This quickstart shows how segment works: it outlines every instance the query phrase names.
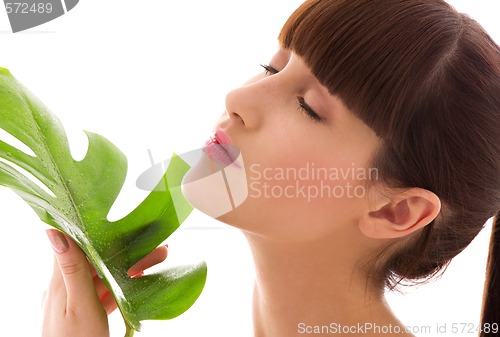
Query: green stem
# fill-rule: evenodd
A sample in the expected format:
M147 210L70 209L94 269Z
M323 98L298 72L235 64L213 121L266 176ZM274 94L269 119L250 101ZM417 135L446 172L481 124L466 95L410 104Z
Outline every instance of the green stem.
M126 329L125 336L123 337L133 337L135 332L135 330L127 324L124 325L126 325Z

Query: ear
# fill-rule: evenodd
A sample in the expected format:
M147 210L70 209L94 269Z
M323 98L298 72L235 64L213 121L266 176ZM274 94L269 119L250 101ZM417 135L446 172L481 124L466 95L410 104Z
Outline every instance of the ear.
M433 221L439 213L441 208L441 203L437 195L430 191L420 188L411 188L391 198L379 201L374 210L370 210L359 219L359 227L362 233L368 237L376 239L389 239L402 237L424 227Z

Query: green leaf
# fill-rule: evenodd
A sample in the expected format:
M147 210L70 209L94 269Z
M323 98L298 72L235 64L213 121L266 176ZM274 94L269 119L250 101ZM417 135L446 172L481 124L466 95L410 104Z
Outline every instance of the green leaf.
M137 208L120 220L113 222L107 221L107 216L120 191L125 179L127 169L126 156L105 138L97 134L86 132L89 142L87 154L83 160L77 162L72 158L65 133L58 119L35 97L14 78L7 69L0 68L0 127L30 148L36 156L28 154L0 140L0 184L12 189L28 203L43 221L69 235L83 250L113 294L126 323L128 329L140 330L140 321L151 319L171 319L183 313L195 302L204 287L207 271L205 263L194 266L182 266L138 278L127 277L127 270L170 236L193 210L182 196L180 184L189 167L180 157L174 156L167 171L158 185ZM30 175L23 174L23 169L39 180L38 185ZM52 193L47 192L40 183L44 184Z

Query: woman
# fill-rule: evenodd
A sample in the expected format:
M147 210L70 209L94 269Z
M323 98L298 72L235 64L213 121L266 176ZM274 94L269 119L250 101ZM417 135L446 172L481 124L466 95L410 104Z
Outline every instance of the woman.
M185 195L195 206L242 230L250 244L256 269L253 311L255 336L293 336L310 333L329 335L335 330L368 322L380 330L348 330L352 334L412 336L390 310L383 298L384 287L392 288L403 282L420 281L435 275L472 241L488 219L498 214L500 205L500 49L475 21L458 13L443 1L419 0L397 1L308 0L290 17L279 34L280 48L261 74L227 95L226 109L206 150L207 156L189 173L193 176L204 169L227 165L239 178L245 173L246 183L237 187L249 193L245 200L226 211L200 203L192 189L185 187ZM54 231L48 231L56 253L54 273L45 308L44 336L108 336L106 315L114 306L101 282L95 281L83 255L74 243ZM499 225L497 216L492 237L482 319L482 336L493 335L487 327L500 322L499 293L500 273L494 262L498 260ZM159 249L129 272L135 274L165 258L165 249ZM223 144L232 144L241 151L241 157L229 147ZM227 193L234 187L226 183Z

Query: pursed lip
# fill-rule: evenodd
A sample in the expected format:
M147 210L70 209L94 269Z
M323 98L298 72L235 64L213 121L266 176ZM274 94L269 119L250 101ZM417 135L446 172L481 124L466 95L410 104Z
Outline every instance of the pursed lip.
M218 128L216 128L213 134L210 138L206 143L204 149L205 153L212 159L220 162L227 165L234 164L239 167L239 165L235 162L239 155L239 150L233 145L231 140L225 132Z

